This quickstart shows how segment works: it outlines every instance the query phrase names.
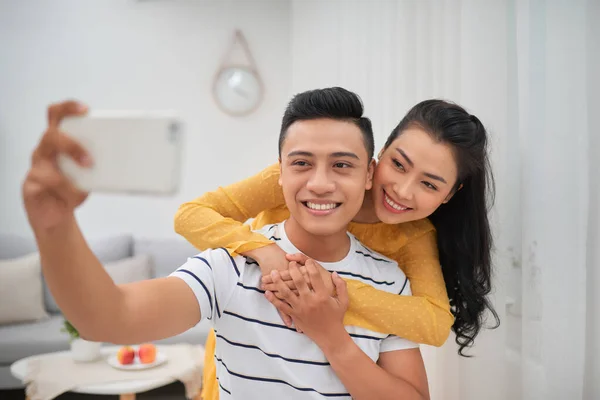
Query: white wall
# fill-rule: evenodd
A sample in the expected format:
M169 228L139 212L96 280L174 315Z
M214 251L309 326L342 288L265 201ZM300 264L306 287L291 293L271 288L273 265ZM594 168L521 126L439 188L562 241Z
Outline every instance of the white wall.
M97 109L177 109L183 115L187 130L182 189L177 196L166 198L93 194L79 211L80 222L87 235L98 236L119 232L161 237L173 235L173 218L178 205L220 185L231 183L261 169L277 157L277 134L283 110L290 95L290 7L288 1L272 0L167 1L117 0L94 1L60 0L49 2L18 2L1 0L0 8L0 232L26 234L30 232L21 203L20 184L27 170L30 154L45 126L45 111L49 103L68 98L76 98ZM246 36L266 86L266 96L262 105L253 115L239 119L229 117L219 111L211 96L212 79L230 43L234 28L240 28Z
M588 238L587 310L586 353L586 369L584 398L589 399L600 397L600 341L600 317L600 294L597 290L600 286L600 180L598 176L598 158L600 154L600 138L597 131L597 116L600 109L600 99L598 95L600 91L600 78L597 73L600 69L600 40L588 40L587 45L587 54L589 58L587 77L589 82L588 97L588 128L591 133L589 137L589 151L588 156L590 161L589 172L590 192ZM597 23L597 17L600 13L600 2L588 0L589 11L587 17L588 38L600 38L600 27Z

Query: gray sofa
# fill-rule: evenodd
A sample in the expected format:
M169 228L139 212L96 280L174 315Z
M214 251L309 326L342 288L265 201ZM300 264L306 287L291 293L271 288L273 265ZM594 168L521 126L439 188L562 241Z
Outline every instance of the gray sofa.
M44 304L49 316L38 321L0 325L0 389L22 388L23 384L10 375L10 365L21 358L38 354L69 349L69 336L61 331L64 320L45 284L43 282ZM147 269L153 277L166 276L186 261L187 257L196 255L199 251L185 241L175 235L170 239L140 238L129 235L121 235L88 241L92 250L102 262L107 265L139 255L146 255L150 265ZM0 260L12 259L35 252L36 246L33 239L0 234ZM177 336L155 343L181 343L204 344L210 326L204 321L195 327Z

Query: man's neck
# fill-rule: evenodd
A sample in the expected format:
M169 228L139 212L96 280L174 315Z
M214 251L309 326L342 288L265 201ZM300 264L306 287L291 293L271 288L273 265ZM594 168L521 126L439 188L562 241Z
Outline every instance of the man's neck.
M314 260L322 262L335 262L340 261L346 257L350 249L351 242L346 230L331 235L323 236L319 236L311 234L302 228L294 218L290 217L284 224L285 233L290 241L298 250Z
M361 208L357 214L353 219L353 222L362 223L376 223L380 222L380 221L375 212L375 208L374 203L372 190L365 191L365 196Z

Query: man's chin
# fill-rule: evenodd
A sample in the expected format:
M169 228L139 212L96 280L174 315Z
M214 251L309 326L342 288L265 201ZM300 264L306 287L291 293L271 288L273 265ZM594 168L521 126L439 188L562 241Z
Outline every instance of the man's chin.
M302 224L305 231L310 234L316 236L330 236L338 233L341 231L347 231L347 225L342 226L338 223L326 223L329 221L307 221Z

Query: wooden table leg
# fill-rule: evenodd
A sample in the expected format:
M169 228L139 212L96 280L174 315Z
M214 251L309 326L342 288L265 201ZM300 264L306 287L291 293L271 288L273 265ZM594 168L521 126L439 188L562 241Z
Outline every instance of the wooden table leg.
M134 393L131 393L127 394L121 394L120 396L120 400L135 400L136 398L136 394Z

